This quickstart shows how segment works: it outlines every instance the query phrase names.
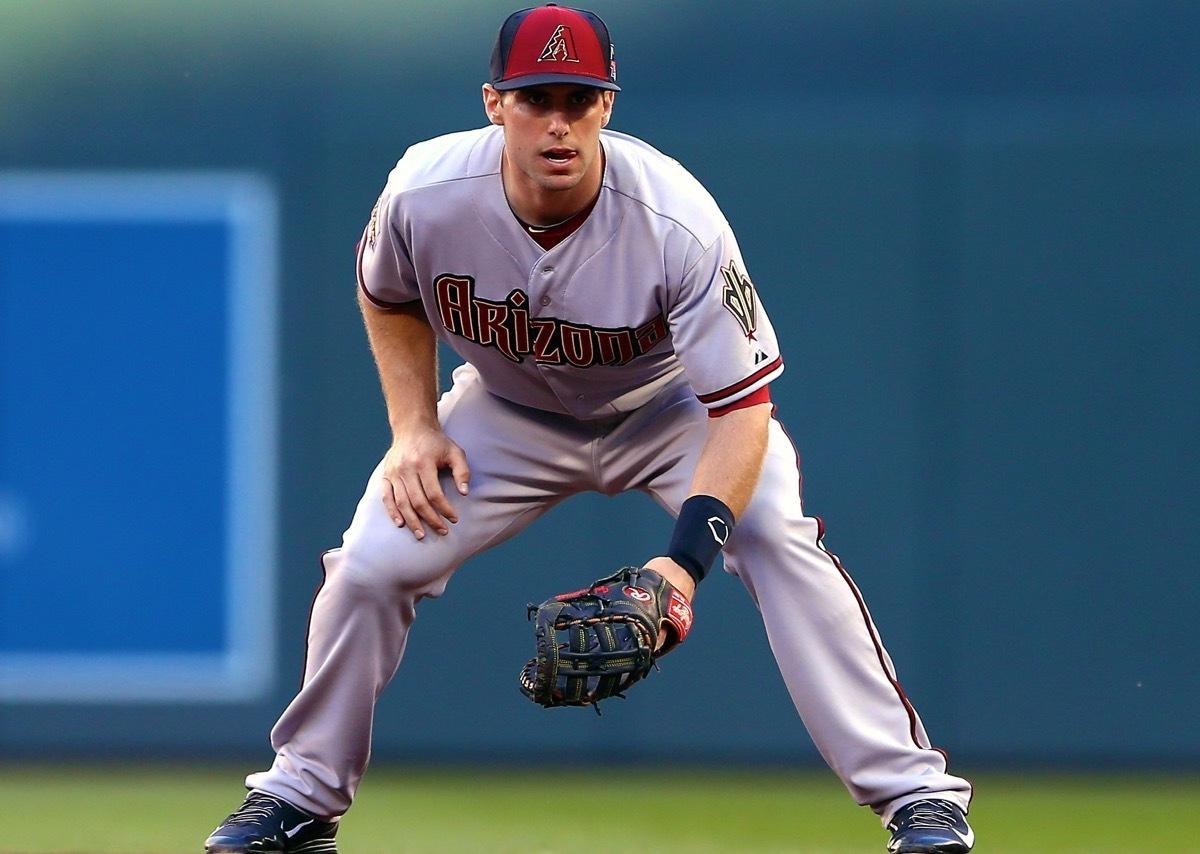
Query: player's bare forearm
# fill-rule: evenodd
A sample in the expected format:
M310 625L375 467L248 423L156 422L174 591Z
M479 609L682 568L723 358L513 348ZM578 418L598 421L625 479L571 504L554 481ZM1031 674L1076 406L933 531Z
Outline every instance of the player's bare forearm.
M417 539L424 539L426 524L443 536L450 532L445 520L456 524L459 515L447 499L438 477L441 469L449 469L459 494L467 495L469 471L464 451L445 435L438 420L436 408L437 390L436 338L419 301L388 312L371 305L360 293L359 299L372 351L378 368L392 433L392 443L382 463L382 502L397 527L407 527Z
M393 433L406 431L415 421L436 425L437 369L436 337L425 316L422 304L418 301L390 310L379 309L368 301L360 292L358 297L372 352L375 359Z
M758 481L766 451L771 404L764 403L731 412L708 421L708 434L694 472L689 495L708 495L718 499L728 506L736 519L746 507ZM665 555L647 561L645 566L658 572L690 599L694 596L696 582L680 564Z
M694 473L689 495L711 495L726 504L737 519L746 507L758 481L767 447L768 429L772 407L771 403L764 403L727 413L721 417L708 419L708 434Z

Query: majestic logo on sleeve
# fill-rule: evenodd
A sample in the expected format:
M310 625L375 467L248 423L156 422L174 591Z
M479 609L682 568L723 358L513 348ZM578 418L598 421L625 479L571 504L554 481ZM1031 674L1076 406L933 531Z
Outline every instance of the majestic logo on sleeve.
M556 61L561 62L580 62L575 46L570 28L560 23L538 57L538 62Z
M475 296L475 278L442 273L434 279L434 292L441 321L447 332L483 346L494 348L512 362L521 363L530 355L537 364L568 364L583 368L599 365L623 365L650 351L667 337L667 326L663 316L655 316L636 327L597 327L569 322L550 317L531 317L527 293L514 288L501 303Z
M753 284L737 267L732 259L729 264L720 270L726 282L722 295L723 304L737 320L748 340L753 341L757 325L757 299Z

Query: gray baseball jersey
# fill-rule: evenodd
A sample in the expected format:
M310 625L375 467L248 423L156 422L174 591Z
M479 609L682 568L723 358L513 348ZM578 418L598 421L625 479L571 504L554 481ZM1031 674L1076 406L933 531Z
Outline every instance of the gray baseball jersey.
M602 136L606 159L602 189L590 216L568 240L546 253L513 216L500 185L499 167L504 138L500 127L444 136L412 147L394 169L360 244L360 281L369 298L382 306L421 299L434 327L463 359L476 366L486 389L515 403L584 419L606 417L643 406L683 371L701 401L711 408L729 404L769 383L784 370L775 334L749 280L735 238L712 197L678 163L631 136L605 131Z
M577 230L548 252L535 242L507 206L500 174L503 132L491 127L436 139L412 147L394 170L364 232L358 260L360 287L383 307L420 300L430 324L465 361L437 407L442 430L465 451L473 473L470 495L453 498L460 519L448 536L417 539L394 524L380 501L379 468L371 476L341 546L324 554L325 581L312 607L303 687L272 730L275 764L246 782L326 819L347 810L368 761L375 702L400 663L419 600L442 594L452 573L465 559L514 535L563 497L583 491L645 490L673 514L685 500L712 412L757 392L783 371L775 334L752 285L730 228L707 192L681 166L635 138L604 132L605 176L595 207ZM859 803L870 805L886 823L899 807L935 796L968 807L971 785L950 773L901 687L860 593L841 564L823 545L821 521L802 512L798 459L780 423L772 418L762 475L725 548L725 569L740 578L761 612L771 648L794 703L821 754Z

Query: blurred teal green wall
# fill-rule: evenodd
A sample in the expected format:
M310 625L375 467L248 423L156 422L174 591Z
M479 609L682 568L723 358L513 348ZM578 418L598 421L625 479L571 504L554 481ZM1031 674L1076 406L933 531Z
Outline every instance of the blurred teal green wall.
M596 2L613 32L623 88L612 127L641 136L679 159L710 187L736 229L749 266L782 339L787 371L772 393L804 457L807 507L828 521L827 542L854 574L934 740L968 761L1198 763L1200 680L1193 621L1200 599L1196 437L1200 434L1200 62L1200 7L1190 2L773 2L734 4ZM282 548L279 641L284 664L269 701L254 705L0 706L0 750L8 754L263 755L269 726L295 689L319 551L335 544L388 435L354 300L353 247L389 167L412 141L484 123L478 97L495 31L511 6L490 2L309 3L0 2L0 169L250 169L275 182L282 208ZM689 649L605 718L536 711L514 688L529 642L523 603L658 550L670 524L647 500L583 498L567 504L515 541L465 567L440 602L425 603L398 679L383 699L376 734L376 756L529 757L553 742L623 734L644 755L765 761L815 757L785 695L748 596L727 576L706 583ZM478 650L465 629L491 639Z

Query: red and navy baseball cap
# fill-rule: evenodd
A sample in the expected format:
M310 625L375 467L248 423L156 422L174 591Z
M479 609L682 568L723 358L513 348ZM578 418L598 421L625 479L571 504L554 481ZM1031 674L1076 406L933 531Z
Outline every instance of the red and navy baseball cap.
M553 83L574 83L620 92L616 79L616 63L607 25L593 12L552 4L521 10L509 16L500 29L491 59L491 86L500 91Z

